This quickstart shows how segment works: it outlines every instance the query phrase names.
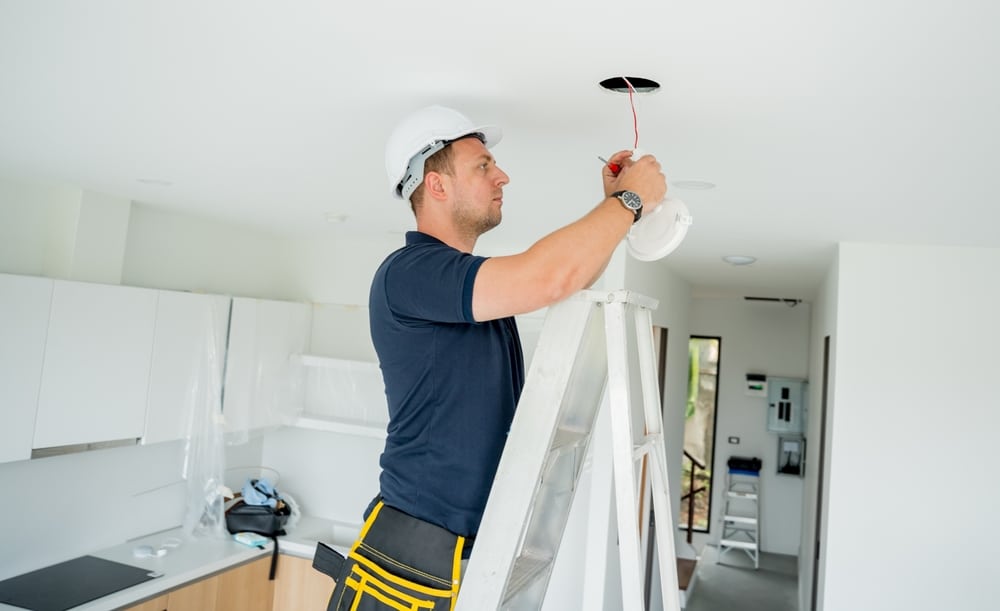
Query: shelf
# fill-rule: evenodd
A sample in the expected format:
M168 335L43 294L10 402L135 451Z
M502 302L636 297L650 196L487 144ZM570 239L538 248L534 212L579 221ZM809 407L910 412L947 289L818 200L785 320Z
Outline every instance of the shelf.
M381 424L345 421L310 415L299 416L293 423L294 427L299 428L346 434L356 436L363 436L384 440L386 436L386 424Z
M313 367L357 371L361 372L366 371L380 371L378 363L336 358L317 355L301 354L298 357L304 366Z

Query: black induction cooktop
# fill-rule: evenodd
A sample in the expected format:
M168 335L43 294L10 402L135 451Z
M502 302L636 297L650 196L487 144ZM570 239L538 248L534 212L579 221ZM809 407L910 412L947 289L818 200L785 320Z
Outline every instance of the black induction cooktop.
M23 574L0 582L0 602L33 611L64 611L154 578L148 570L88 555Z

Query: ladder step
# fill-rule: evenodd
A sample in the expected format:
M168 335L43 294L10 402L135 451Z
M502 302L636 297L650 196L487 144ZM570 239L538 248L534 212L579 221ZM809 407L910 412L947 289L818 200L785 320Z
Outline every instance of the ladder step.
M589 432L582 432L565 428L557 428L550 449L550 453L556 453L577 447L581 442L587 440Z
M525 552L515 559L503 601L505 605L538 579L548 574L552 565L552 559L529 552Z
M731 515L724 516L724 521L727 522L756 525L758 522L757 518L751 517Z
M732 498L737 498L745 500L757 500L758 496L757 493L728 490L727 495Z
M758 546L756 542L752 542L733 540L724 539L719 542L721 547L737 548L751 550L757 550Z

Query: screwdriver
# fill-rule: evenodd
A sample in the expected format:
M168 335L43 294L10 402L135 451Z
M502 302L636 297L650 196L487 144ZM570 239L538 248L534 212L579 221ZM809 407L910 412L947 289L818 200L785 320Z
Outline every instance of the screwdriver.
M607 160L602 157L598 156L599 160L606 164L613 174L617 176L621 169L621 167L619 164L611 163Z

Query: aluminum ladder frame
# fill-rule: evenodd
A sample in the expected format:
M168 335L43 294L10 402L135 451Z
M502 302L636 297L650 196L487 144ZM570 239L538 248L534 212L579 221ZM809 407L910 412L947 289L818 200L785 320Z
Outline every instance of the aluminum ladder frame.
M726 474L725 505L722 518L722 527L718 546L717 563L721 562L725 553L738 549L744 551L754 563L754 570L759 569L760 549L760 482L759 473L753 474L730 470Z
M504 450L457 601L459 611L490 609L539 610L543 603L598 412L607 394L611 431L623 607L630 610L644 609L644 561L648 537L641 538L639 499L642 495L636 464L646 458L650 477L644 488L649 490L661 527L655 529L664 610L679 611L680 602L660 400L656 371L651 314L659 302L631 291L584 291L580 292L549 309ZM629 396L632 383L627 322L630 314L635 326L635 351L640 366L641 406ZM646 432L636 441L633 432L633 419L640 415ZM643 516L648 516L650 502L643 503Z

